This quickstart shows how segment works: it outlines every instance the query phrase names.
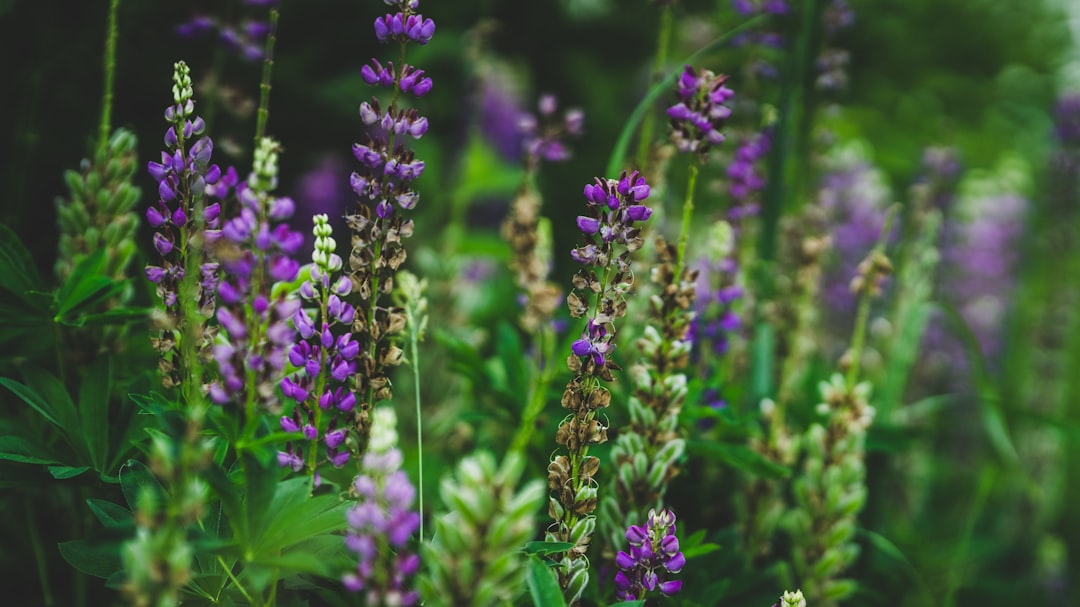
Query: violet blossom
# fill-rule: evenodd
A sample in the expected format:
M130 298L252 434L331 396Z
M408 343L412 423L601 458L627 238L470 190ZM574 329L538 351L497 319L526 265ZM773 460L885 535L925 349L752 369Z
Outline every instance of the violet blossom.
M653 508L649 513L645 527L633 525L627 529L625 536L630 545L630 552L620 551L616 557L616 564L619 569L615 576L616 598L620 600L637 600L646 598L650 593L658 590L665 596L671 596L681 591L682 581L669 578L681 571L687 561L680 549L676 533L674 513L667 509L657 512Z

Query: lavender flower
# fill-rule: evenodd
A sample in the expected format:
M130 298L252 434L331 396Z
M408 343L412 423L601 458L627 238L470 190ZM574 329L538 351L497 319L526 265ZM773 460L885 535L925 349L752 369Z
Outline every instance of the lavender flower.
M360 73L367 84L393 89L392 104L384 111L376 98L360 105L361 120L370 128L366 140L353 146L353 154L362 167L350 176L350 185L358 198L356 213L346 216L346 223L352 232L352 250L349 260L349 276L359 299L353 335L361 348L351 386L358 399L355 423L359 452L365 451L370 421L368 412L377 401L390 398L392 391L387 373L389 368L400 364L404 353L390 340L404 330L405 318L399 309L380 306L380 297L392 292L394 275L408 257L402 241L413 232L412 220L403 218L395 209L410 210L416 206L420 197L411 184L424 172L424 165L405 144L406 139L420 139L428 130L428 121L415 110L397 106L402 93L421 97L432 89L432 82L421 69L405 64L396 69L392 62L384 66L375 58ZM380 42L398 41L403 55L408 42L428 43L435 29L434 23L417 12L419 0L386 0L400 11L375 20L375 33Z
M557 102L553 95L543 95L539 102L540 119L530 115L523 115L519 121L519 130L523 137L525 172L521 186L513 202L510 213L502 225L501 232L511 246L513 253L512 265L518 287L523 290L522 326L531 333L535 333L552 322L552 318L562 296L560 288L548 280L551 269L551 249L550 222L539 215L542 199L535 187L536 175L543 160L555 162L569 159L569 151L563 142L565 135L581 135L584 116L580 110L569 109L560 122L555 117Z
M288 361L299 370L281 381L281 388L284 395L296 403L291 412L280 419L282 430L300 435L295 442L291 440L279 455L279 464L298 472L306 467L309 473L314 475L316 485L321 481L317 471L319 441L323 443L325 461L339 469L349 460L349 451L343 447L348 434L347 415L351 414L357 403L356 394L350 389L349 378L356 372L360 346L349 330L357 314L353 306L341 300L352 291L352 282L345 276L341 276L342 260L335 252L336 246L326 215L313 216L316 240L308 279L302 284L299 292L302 299L316 304L314 311L297 307L292 317L297 340L288 353ZM301 439L308 444L306 462Z
M735 11L741 15L746 16L754 16L760 14L787 14L790 10L785 0L732 0L732 6Z
M380 408L375 411L370 450L363 457L360 475L353 481L352 492L359 501L347 514L349 530L345 540L346 548L358 556L358 568L342 577L343 585L352 592L365 592L365 605L404 607L416 605L420 595L410 586L420 564L419 556L408 550L408 542L420 525L420 514L411 509L416 491L401 467L403 458L396 446L396 417L391 409Z
M725 86L727 75L717 75L706 69L696 70L687 64L677 83L677 102L666 111L671 120L671 139L680 152L699 152L704 160L707 156L709 147L723 142L725 138L720 131L724 122L731 114L731 109L723 104L733 98L734 92Z
M832 227L831 243L834 250L833 263L826 267L822 292L831 323L840 327L840 333L847 335L855 307L855 298L850 290L850 280L856 273L857 264L877 242L884 224L885 210L889 200L889 193L883 183L880 173L865 161L857 158L842 157L834 161L823 179L818 191L818 203Z
M205 38L216 33L217 42L227 51L247 61L261 61L264 57L264 46L271 29L270 23L261 18L247 18L238 22L227 21L211 15L200 14L195 16L190 20L177 26L175 30L180 37L193 40ZM272 7L278 5L278 0L246 0L245 5L261 8Z
M681 580L671 580L669 576L680 572L686 563L686 558L679 549L679 541L675 534L675 514L666 509L659 512L651 509L645 527L633 525L626 530L625 536L630 545L630 552L620 551L615 559L620 571L615 576L616 598L622 600L637 600L646 598L649 593L658 590L665 596L672 596L681 590L682 584Z
M165 116L170 125L164 136L166 149L161 155L161 162L148 162L148 171L158 184L159 201L146 210L147 221L154 230L153 245L161 258L160 265L146 266L145 274L156 286L156 293L165 306L157 321L161 333L151 341L161 356L159 367L164 387L175 387L193 363L194 351L182 357L178 344L178 336L184 329L199 335L195 348L208 349L213 339L213 332L186 326L181 307L185 297L197 301L200 313L208 319L213 313L218 264L210 260L201 248L203 241L212 241L218 232L220 207L215 204L203 207L203 196L207 187L216 184L221 177L220 167L209 163L214 145L208 136L203 136L205 124L201 117L195 116L192 86L189 69L183 61L174 65L173 104L166 109ZM184 283L185 274L197 272L190 281ZM190 286L185 293L182 284Z
M1060 142L1066 146L1074 146L1080 142L1080 93L1073 93L1062 96L1058 101L1055 107L1054 114L1055 121L1054 130Z
M294 345L294 333L287 323L300 307L296 299L286 299L283 289L274 294L273 283L295 281L300 266L292 257L303 243L303 237L283 223L291 216L295 205L290 198L274 198L269 193L277 182L277 143L264 137L255 153L253 172L246 182L237 186L240 214L225 223L217 247L223 274L218 290L217 320L229 339L213 348L222 379L211 384L209 395L218 404L234 403L245 406L248 413L253 413L256 405L272 412L279 408L275 391L284 373L287 347Z
M729 211L729 215L735 215L734 220L757 213L756 196L764 187L766 182L760 171L761 163L771 146L772 129L766 129L744 140L737 149L734 158L727 168L727 174L729 178L729 193L733 200L733 208Z
M992 358L1001 352L1001 329L1016 279L1016 271L1018 260L1017 247L1029 201L1014 193L975 197L966 201L970 220L950 224L946 228L950 241L943 252L944 271L947 276L944 296L958 306L960 313L976 336L985 355Z
M531 172L535 171L541 161L560 162L569 159L571 153L562 140L567 136L579 137L583 132L584 112L576 108L569 108L560 121L556 116L558 102L554 95L546 94L541 96L538 103L539 117L529 114L522 115L518 122L518 130L524 137L523 143L526 160L526 169Z

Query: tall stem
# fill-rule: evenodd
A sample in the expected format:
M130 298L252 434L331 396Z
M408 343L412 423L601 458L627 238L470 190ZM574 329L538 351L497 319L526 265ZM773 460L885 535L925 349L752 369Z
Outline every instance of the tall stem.
M257 150L260 140L265 136L266 126L269 115L269 96L271 88L271 77L273 65L273 52L276 39L276 33L279 17L279 9L275 7L270 10L270 27L265 46L263 71L260 86L260 100L257 115L257 120L254 141Z
M108 18L106 43L103 62L104 68L104 77L101 116L99 126L99 134L97 148L99 155L105 151L111 129L111 114L114 83L117 30L117 16L120 0L111 0Z
M423 477L423 449L420 378L418 346L419 336L419 328L416 323L420 321L410 313L408 321L410 328L410 357L412 361L413 378L414 382L416 423L418 470L418 480L417 484L418 494L418 505L420 517L419 530L419 538L422 543L424 537L424 525L423 521L424 513L424 503L423 492L424 488Z
M681 228L677 248L677 255L674 279L677 284L681 279L682 273L685 266L685 262L686 250L688 241L694 206L694 196L699 169L697 163L692 162L689 168L689 172L686 196L684 203Z

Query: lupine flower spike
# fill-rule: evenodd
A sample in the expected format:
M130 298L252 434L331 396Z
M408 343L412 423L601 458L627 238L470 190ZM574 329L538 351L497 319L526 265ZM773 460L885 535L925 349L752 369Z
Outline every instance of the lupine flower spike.
M168 151L162 153L162 163L149 163L150 174L158 181L159 201L147 211L147 218L154 231L154 247L162 257L161 266L147 266L146 275L156 286L163 307L156 316L162 335L152 341L162 355L159 367L165 387L178 387L182 395L180 436L172 438L163 433L154 434L148 446L149 466L165 491L162 499L146 483L137 494L134 538L122 546L125 579L122 590L134 605L173 605L179 602L181 588L193 578L192 564L194 549L188 540L188 530L203 514L208 488L199 473L211 460L211 444L202 436L202 423L208 409L203 390L202 363L212 337L204 325L213 311L217 264L206 261L203 246L214 240L218 211L215 205L204 208L203 195L207 186L216 183L222 175L217 166L209 164L213 144L207 136L188 143L205 132L203 120L194 115L190 74L186 65L182 61L174 65L173 104L164 113L170 125L164 138Z
M204 192L222 178L219 166L210 163L213 141L205 133L205 123L194 111L192 83L187 65L179 61L175 66L173 92L174 103L165 110L165 120L171 124L164 135L166 150L161 153L161 162L149 162L148 170L158 185L158 202L147 209L146 219L154 230L153 245L160 257L160 265L147 266L145 272L148 279L156 285L156 293L164 305L155 315L155 325L161 332L150 341L161 356L159 364L163 385L168 388L179 385L191 368L198 365L193 359L212 348L214 328L188 327L182 311L185 297L197 301L200 314L207 319L214 314L218 264L207 256L205 246L220 237L219 224L220 205L216 204L204 205ZM196 339L180 343L180 335ZM197 387L201 389L204 380L196 377ZM185 276L198 276L187 283Z
M404 330L405 317L400 308L386 306L380 302L393 291L394 275L407 258L403 240L413 235L413 222L398 212L414 209L420 196L413 188L413 182L422 175L425 166L405 144L408 139L420 139L428 130L428 120L414 109L401 107L397 104L404 93L420 98L432 90L432 81L422 69L406 64L398 66L374 59L361 69L361 76L368 85L392 89L392 102L384 111L377 98L361 103L359 116L369 130L364 142L353 145L353 154L362 167L350 176L350 184L358 199L355 212L345 217L352 234L352 249L348 262L348 271L357 301L353 335L360 348L351 388L358 398L354 419L359 453L365 451L370 424L369 410L379 401L390 398L392 393L388 372L403 361L403 351L391 341ZM408 42L428 44L435 30L435 23L418 12L418 0L385 0L399 11L376 19L374 25L376 37L382 43L397 42L403 55Z
M724 141L725 137L719 129L722 124L731 114L731 109L724 104L734 96L733 91L725 86L728 77L723 74L718 75L707 69L698 70L687 64L677 83L677 102L667 109L667 113L671 120L672 134L671 138L679 151L685 153L699 153L703 158L707 157L709 148Z
M298 472L306 468L316 486L321 482L316 468L322 460L340 469L351 457L344 444L348 434L350 417L356 406L357 398L349 386L349 379L356 371L360 347L350 331L356 313L354 307L343 300L352 290L352 281L341 273L342 260L335 252L336 244L326 215L315 215L313 233L316 237L308 279L301 284L300 297L314 306L310 308L297 307L291 318L295 332L296 343L288 350L288 361L299 370L281 380L282 393L296 404L289 413L281 417L280 424L283 431L300 435L278 454L280 465ZM321 443L324 459L318 457Z
M657 590L664 596L672 596L681 590L683 581L671 579L672 575L680 573L687 560L679 548L679 541L676 535L675 516L672 511L666 509L659 511L649 510L646 526L631 525L625 532L625 538L630 546L629 552L620 550L615 560L619 569L614 578L617 599L630 601L644 599Z
M559 287L547 279L551 269L551 233L550 222L540 215L542 199L535 182L542 161L559 162L567 160L571 155L564 141L565 136L580 136L585 115L579 109L569 109L561 120L556 119L557 99L552 95L544 95L539 102L539 118L527 114L520 119L519 128L525 136L523 143L525 154L525 174L512 204L510 213L502 225L501 232L510 245L513 253L511 267L515 271L517 286L523 290L524 309L521 318L522 326L532 334L551 321L561 296Z
M612 371L619 369L611 359L614 348L615 321L626 314L625 294L634 286L629 254L643 246L639 223L648 219L653 211L644 204L651 190L639 173L624 172L618 180L598 178L584 189L588 214L576 218L585 242L571 252L571 257L582 266L573 278L574 291L566 298L573 318L588 317L581 337L572 344L567 364L574 376L567 385L561 403L569 412L559 427L555 440L567 451L553 458L548 468L548 484L553 493L548 510L554 521L546 535L547 541L570 542L575 546L564 554L556 569L568 605L577 605L588 580L588 561L585 557L596 523L593 513L597 503L596 475L600 459L588 455L588 447L607 441L607 428L596 413L610 404L612 394L600 383L615 381Z
M281 407L275 390L285 373L286 353L295 341L295 332L287 325L301 304L295 299L287 299L284 289L273 289L274 283L291 282L297 278L299 264L292 257L303 243L302 235L290 229L284 221L291 217L295 206L291 198L275 198L270 193L277 181L277 145L271 140L264 137L256 151L251 176L236 188L241 212L223 225L222 236L215 247L221 262L222 278L218 286L218 305L216 317L227 339L213 347L221 378L210 386L210 397L217 404L233 403L243 408L249 417L257 410L279 412Z
M455 475L445 477L439 487L442 500L449 512L438 519L433 541L424 545L424 572L418 585L427 604L466 607L481 607L512 604L525 590L525 556L520 549L532 536L535 525L534 516L545 492L541 482L533 480L518 488L526 460L512 453L499 465L490 453L483 451L465 458L458 464Z
M347 514L349 530L345 540L347 549L358 556L357 568L342 577L342 583L348 591L363 593L367 606L408 607L417 604L420 595L413 589L413 578L420 566L420 557L409 549L409 542L420 523L420 514L411 508L416 490L401 467L403 458L397 446L396 418L392 409L381 407L375 410L369 450L363 457L360 475L355 478L351 491L359 501Z

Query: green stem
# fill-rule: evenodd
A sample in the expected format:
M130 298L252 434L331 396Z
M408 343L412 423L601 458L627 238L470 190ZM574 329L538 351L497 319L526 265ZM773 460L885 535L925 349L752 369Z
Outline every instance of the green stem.
M533 433L536 420L543 409L545 403L549 385L554 378L556 367L553 363L553 353L554 339L550 331L540 328L538 334L542 357L538 364L539 373L533 387L533 391L522 415L522 420L507 452L523 454ZM546 366L541 369L541 365L546 363Z
M46 607L50 607L55 603L51 591L51 586L48 579L48 567L44 553L38 527L35 522L34 509L28 502L26 507L27 527L30 537L31 546L38 572L39 580L41 587L43 599L43 603Z
M104 80L101 115L99 127L99 133L97 149L99 155L105 151L111 129L111 114L114 84L117 31L117 16L120 0L111 0L108 19L106 43L104 55Z
M418 507L420 516L419 531L419 538L422 543L424 537L424 503L423 492L424 488L423 475L423 449L421 403L420 375L419 364L419 352L418 347L419 335L418 318L414 318L410 306L408 322L410 329L410 355L412 362L415 398L417 448L418 478L417 486L418 494Z
M269 114L269 98L271 87L271 76L273 65L273 52L276 39L276 33L279 17L279 9L275 7L270 12L270 29L265 43L263 71L260 86L260 100L257 115L257 120L254 141L257 150L260 140L264 137Z
M850 352L851 362L846 378L846 384L849 390L853 389L858 381L858 377L869 317L872 298L873 285L866 285L859 301ZM888 209L878 241L870 255L875 256L883 252L889 236L898 205L894 205ZM875 274L872 269L869 274Z
M657 82L662 80L664 68L667 62L672 26L672 9L670 4L664 6L661 11L658 39L651 81ZM647 166L652 139L656 114L655 111L649 111L644 116L639 136L637 156L637 166L643 170Z
M688 243L694 205L694 196L699 169L697 163L692 162L689 168L689 172L686 196L683 208L682 224L677 247L676 265L674 275L674 280L678 283L681 279L682 273L685 266L686 249Z
M221 556L217 557L218 562L226 576L232 583L244 598L250 603L254 604L254 601L251 596L232 572L230 567L229 567Z

